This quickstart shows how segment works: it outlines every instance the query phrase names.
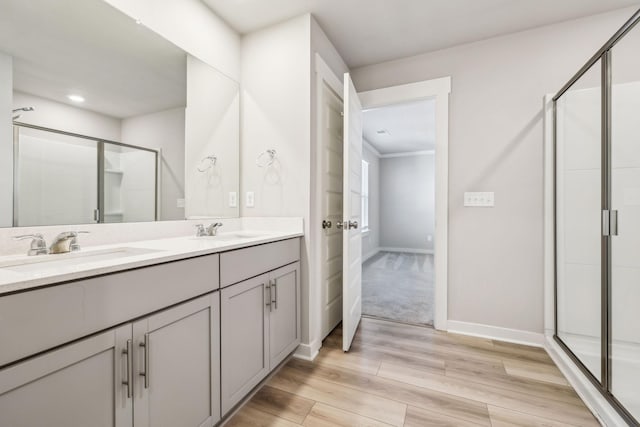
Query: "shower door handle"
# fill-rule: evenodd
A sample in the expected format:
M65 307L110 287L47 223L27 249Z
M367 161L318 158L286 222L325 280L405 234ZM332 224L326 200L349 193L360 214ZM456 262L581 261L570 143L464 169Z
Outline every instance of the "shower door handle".
M618 211L616 210L611 210L610 217L610 222L609 227L611 237L612 236L618 236Z
M618 210L602 210L602 236L618 236Z

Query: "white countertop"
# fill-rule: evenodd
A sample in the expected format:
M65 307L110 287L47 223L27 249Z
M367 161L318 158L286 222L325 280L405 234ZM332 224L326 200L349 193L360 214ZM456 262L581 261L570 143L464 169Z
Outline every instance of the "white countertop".
M190 236L87 247L78 252L67 254L31 256L0 256L0 295L23 291L53 284L75 280L162 263L222 252L230 250L302 236L301 232L285 231L244 231L220 233L218 237L198 237ZM30 267L21 272L24 263L28 263ZM109 257L109 253L120 253L120 256Z

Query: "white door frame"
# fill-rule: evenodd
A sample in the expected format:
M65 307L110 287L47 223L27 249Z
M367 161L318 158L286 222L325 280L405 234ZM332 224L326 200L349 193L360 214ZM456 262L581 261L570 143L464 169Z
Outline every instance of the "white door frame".
M310 331L309 344L300 346L297 353L297 357L312 361L317 355L322 344L322 264L322 242L321 235L322 231L320 227L323 213L321 212L322 200L322 178L321 151L322 147L319 143L322 138L322 129L320 125L322 118L322 89L325 84L335 92L339 99L343 101L343 82L329 67L317 52L315 56L316 113L314 118L316 125L315 146L311 147L312 164L315 170L312 169L312 174L310 222L310 259L309 268L310 272L309 319Z
M436 105L435 111L436 115L435 180L435 223L434 256L435 299L434 308L434 327L439 330L447 331L448 307L448 141L449 119L449 95L451 91L451 76L436 79L378 89L358 93L364 109L372 108L424 99L435 99Z

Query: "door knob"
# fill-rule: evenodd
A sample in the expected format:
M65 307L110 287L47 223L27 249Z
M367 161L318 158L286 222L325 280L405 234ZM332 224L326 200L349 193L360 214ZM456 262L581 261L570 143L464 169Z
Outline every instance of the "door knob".
M327 229L332 227L332 222L327 220L323 220L322 223L322 227L323 229Z
M357 229L358 227L358 222L356 221L349 221L348 224L348 228L351 229Z

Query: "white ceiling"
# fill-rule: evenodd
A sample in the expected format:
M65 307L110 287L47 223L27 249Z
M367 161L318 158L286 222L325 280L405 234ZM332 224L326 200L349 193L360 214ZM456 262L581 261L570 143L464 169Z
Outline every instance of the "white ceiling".
M541 26L637 4L637 0L412 0L203 0L206 4L240 33L247 33L282 21L307 12L311 12L340 52L348 66L352 68L399 58Z
M363 136L381 155L431 150L435 149L435 100L425 100L416 102L406 103L365 110L363 114Z
M1 0L0 5L0 50L14 57L14 89L23 92L83 108L118 118L129 117L186 105L186 55L182 50L110 6L102 0ZM74 104L65 97L72 92L85 96L86 103Z

